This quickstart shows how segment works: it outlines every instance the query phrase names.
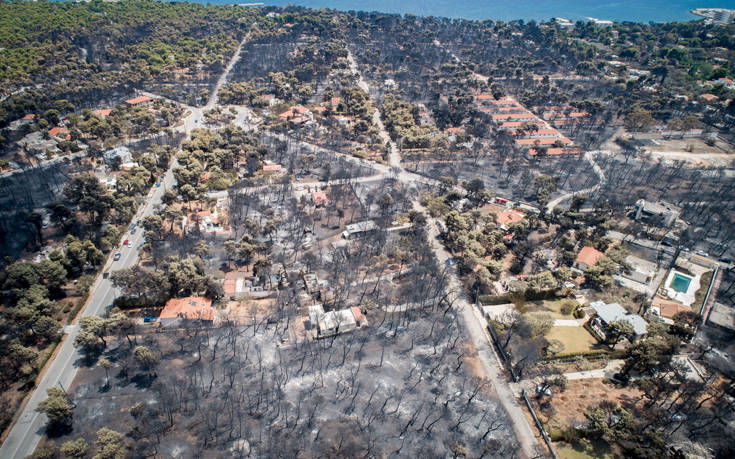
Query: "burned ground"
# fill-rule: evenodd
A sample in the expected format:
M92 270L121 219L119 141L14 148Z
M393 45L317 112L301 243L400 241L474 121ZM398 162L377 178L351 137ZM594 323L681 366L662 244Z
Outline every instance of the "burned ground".
M226 325L217 329L195 329L140 335L136 339L161 357L159 366L147 372L137 367L132 357L132 348L124 338L112 343L106 354L114 363L108 387L104 370L98 365L81 371L71 392L76 407L73 433L56 441L83 436L89 441L102 425L126 433L137 454L157 454L167 457L232 457L236 448L247 441L251 453L258 456L391 455L442 457L463 450L474 456L502 457L515 455L515 447L506 416L484 382L472 376L467 360L473 357L467 353L454 310L443 302L441 306L412 310L397 315L369 314L371 326L327 339L280 345L285 332L284 324L255 323L238 327Z

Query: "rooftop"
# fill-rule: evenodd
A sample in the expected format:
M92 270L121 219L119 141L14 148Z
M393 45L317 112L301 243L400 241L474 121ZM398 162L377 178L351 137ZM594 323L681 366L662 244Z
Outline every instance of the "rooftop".
M140 96L131 99L125 100L126 103L130 105L136 105L148 102L152 100L152 98L147 96Z
M579 253L575 261L575 262L584 264L588 266L592 266L597 263L597 261L605 255L603 253L590 246L585 246Z
M214 320L215 312L211 306L212 300L204 297L185 297L183 298L174 298L169 300L160 314L159 319L174 319L178 318L189 319L198 319L208 321Z
M607 304L601 301L597 301L590 304L590 305L595 311L598 317L607 324L618 321L626 321L632 325L636 335L642 335L647 333L647 322L640 316L636 314L630 314L621 306L617 303L611 303Z

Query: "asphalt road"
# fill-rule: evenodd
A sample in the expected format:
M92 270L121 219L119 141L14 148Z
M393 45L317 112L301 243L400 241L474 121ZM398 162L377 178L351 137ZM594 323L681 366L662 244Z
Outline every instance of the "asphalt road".
M70 386L81 364L82 356L72 344L79 331L79 327L75 325L65 327L66 336L56 355L47 368L0 448L0 459L21 459L33 453L44 433L47 420L46 414L36 412L39 403L47 397L47 388L60 387L65 390ZM90 296L81 316L98 316L103 314L119 293L110 280L105 278L100 273L90 290ZM144 230L136 227L135 233L126 232L122 237L117 251L121 253L121 258L115 262L111 255L102 272L132 267L138 260L140 247L144 240ZM239 54L246 37L240 44L214 89L206 106L202 108L185 106L189 113L177 129L188 133L201 126L204 111L213 107L217 101L217 95L222 85L226 83L228 74L239 58ZM154 185L148 195L144 205L140 208L133 220L135 222L153 214L161 203L163 192L174 184L173 170L177 165L175 159L165 173L160 187ZM128 246L121 245L124 240L130 241Z
M47 421L46 415L35 411L41 401L47 397L46 390L53 387L60 387L66 390L71 384L81 363L82 355L72 344L79 331L79 326L73 325L65 328L67 335L61 345L56 357L47 368L33 393L27 402L0 449L0 458L22 458L33 453L44 432ZM98 316L103 314L119 293L110 280L105 278L100 274L90 290L91 295L81 316ZM125 233L121 241L129 240L130 245L126 247L121 245L115 250L121 253L120 260L114 261L111 255L103 271L117 270L133 266L138 260L140 246L144 240L142 228L137 228L135 234ZM166 188L170 188L175 182L172 171L175 164L166 172L162 186L153 187L146 202L139 211L133 221L143 218L154 213Z

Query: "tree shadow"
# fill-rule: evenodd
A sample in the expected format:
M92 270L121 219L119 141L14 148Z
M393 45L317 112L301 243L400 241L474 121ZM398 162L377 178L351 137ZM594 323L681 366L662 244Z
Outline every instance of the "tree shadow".
M137 389L149 389L157 376L145 373L140 373L131 378L130 377L130 382L134 383Z

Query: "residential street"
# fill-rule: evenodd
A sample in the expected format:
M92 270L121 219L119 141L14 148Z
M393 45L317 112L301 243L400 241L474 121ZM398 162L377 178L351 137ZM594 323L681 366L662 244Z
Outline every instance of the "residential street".
M44 432L47 419L45 414L36 412L39 403L47 397L46 390L53 387L60 387L66 390L71 384L81 363L82 356L73 345L74 340L79 331L79 327L66 327L67 334L60 345L56 356L48 365L5 440L0 448L0 459L21 459L33 453ZM118 293L109 279L104 279L100 273L90 290L89 300L80 316L100 315L104 313L108 305L112 304ZM135 234L126 233L122 236L120 246L116 251L121 251L121 258L116 262L111 255L102 272L132 267L138 260L140 247L144 238L144 232L141 227ZM164 192L174 184L173 170L177 165L175 159L166 172L161 187L153 186L145 202L132 220L135 222L153 214L160 204ZM204 110L189 106L189 114L177 129L188 134L199 125ZM242 42L214 89L207 106L216 102L216 94L227 79L227 75L239 57ZM130 241L130 245L126 247L121 244L126 239Z

